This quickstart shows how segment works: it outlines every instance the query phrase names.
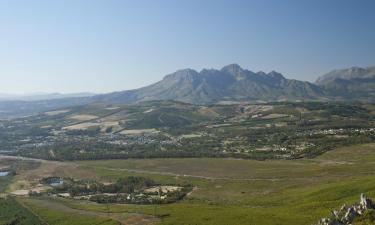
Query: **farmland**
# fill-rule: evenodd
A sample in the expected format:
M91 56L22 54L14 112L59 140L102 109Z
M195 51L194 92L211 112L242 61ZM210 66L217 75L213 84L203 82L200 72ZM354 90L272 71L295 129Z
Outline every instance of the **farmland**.
M375 142L375 109L373 104L332 102L283 102L251 104L215 105L203 106L171 101L154 101L140 103L133 105L111 105L98 103L43 113L22 118L0 121L0 150L5 154L61 161L142 158L235 158L263 160L268 159L293 159L315 157L332 149L344 146Z

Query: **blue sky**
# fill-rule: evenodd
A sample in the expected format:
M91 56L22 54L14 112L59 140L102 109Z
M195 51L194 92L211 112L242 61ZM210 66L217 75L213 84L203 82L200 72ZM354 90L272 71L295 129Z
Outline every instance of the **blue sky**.
M136 88L158 81L165 75L178 69L191 68L198 70L205 68L219 68L231 63L239 63L242 67L255 71L279 71L289 78L313 81L320 75L334 69L355 66L375 66L375 1L356 0L261 0L257 1L249 0L132 0L62 0L58 1L8 0L0 0L0 93L63 92L106 92Z

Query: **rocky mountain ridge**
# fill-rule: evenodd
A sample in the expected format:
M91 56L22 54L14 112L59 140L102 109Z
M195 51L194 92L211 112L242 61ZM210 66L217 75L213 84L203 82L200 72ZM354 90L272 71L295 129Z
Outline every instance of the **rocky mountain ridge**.
M77 105L82 105L94 102L129 104L148 101L158 100L170 100L202 105L207 104L213 104L247 102L303 101L360 101L375 102L375 67L363 68L355 67L348 69L333 71L321 77L314 83L285 78L282 74L274 71L268 73L262 72L253 72L249 70L241 68L238 64L231 64L219 69L204 69L199 72L192 69L183 69L167 75L160 81L142 88L84 97L75 97L50 99L34 101L0 101L0 118L15 117L28 115L44 111Z
M353 99L357 100L368 99L368 100L375 99L375 67L369 67L365 68L357 67L350 67L352 68L338 70L334 70L318 78L315 83L324 89L327 93L327 94L333 98L340 99Z
M278 72L273 71L269 73L259 72L256 73L242 68L236 64L230 64L219 70L215 69L204 69L200 72L190 69L179 70L171 74L167 75L160 81L154 84L136 90L117 92L94 97L97 100L118 103L128 103L152 100L174 100L197 104L203 104L214 103L222 101L255 101L259 100L268 101L293 100L314 99L324 99L324 92L320 87L311 83L297 80L288 79Z

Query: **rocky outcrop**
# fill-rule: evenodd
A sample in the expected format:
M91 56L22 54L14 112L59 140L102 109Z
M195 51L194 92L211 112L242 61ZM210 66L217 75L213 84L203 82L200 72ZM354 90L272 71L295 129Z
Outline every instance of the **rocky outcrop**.
M352 223L355 218L364 214L366 210L371 209L375 209L375 205L372 200L368 198L362 193L360 196L360 202L354 204L350 206L343 205L339 210L333 210L331 216L328 218L324 218L320 219L318 223L315 225L348 225L352 224Z

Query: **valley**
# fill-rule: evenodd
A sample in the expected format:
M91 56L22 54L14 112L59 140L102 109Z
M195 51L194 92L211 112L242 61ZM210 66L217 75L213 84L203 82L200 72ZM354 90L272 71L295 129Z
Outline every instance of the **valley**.
M4 154L61 161L75 160L145 158L212 157L231 157L263 160L268 159L294 159L304 157L314 157L339 146L374 142L375 133L375 108L373 104L363 103L310 102L241 104L201 106L172 101L153 101L132 105L109 104L98 103L46 112L32 116L0 121L0 151Z
M375 1L311 1L243 0L201 1L67 0L56 1L34 0L0 1L0 200L0 225L375 225L375 28Z

